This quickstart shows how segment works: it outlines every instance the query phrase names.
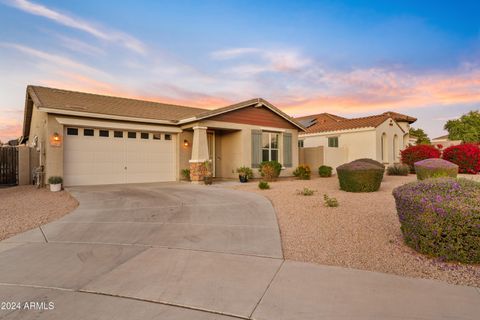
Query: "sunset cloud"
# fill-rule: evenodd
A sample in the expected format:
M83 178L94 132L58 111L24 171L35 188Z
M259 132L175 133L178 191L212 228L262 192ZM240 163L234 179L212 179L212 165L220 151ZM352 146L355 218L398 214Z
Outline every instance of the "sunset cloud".
M25 0L10 0L5 2L14 7L30 14L40 16L46 18L59 24L85 32L101 40L110 42L117 43L129 49L138 53L144 54L146 51L145 45L139 40L132 36L122 32L114 30L108 30L85 20L68 15L40 4Z

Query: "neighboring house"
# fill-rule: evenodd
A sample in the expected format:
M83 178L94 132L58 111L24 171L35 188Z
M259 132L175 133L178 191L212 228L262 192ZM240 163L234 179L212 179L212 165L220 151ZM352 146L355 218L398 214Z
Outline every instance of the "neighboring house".
M435 146L437 145L441 145L443 149L454 145L458 145L462 143L462 140L449 140L448 135L449 134L432 139L431 140L431 144Z
M56 89L37 86L28 86L26 92L23 140L40 151L40 163L45 166L46 176L62 176L66 186L171 181L179 180L181 169L191 168L195 180L202 179L198 175L199 167L207 160L212 160L214 177L229 178L237 177L236 168L243 166L257 168L262 160L276 160L283 164L282 176L289 176L298 164L298 131L303 132L305 127L263 99L254 99L218 109L212 110ZM259 170L253 170L257 176Z
M409 144L409 128L411 123L415 122L416 118L393 112L386 112L382 114L358 118L346 118L327 113L295 118L306 127L306 132L300 133L299 138L299 145L306 148L313 147L323 147L324 165L335 166L361 158L371 158L386 164L399 163L401 150Z

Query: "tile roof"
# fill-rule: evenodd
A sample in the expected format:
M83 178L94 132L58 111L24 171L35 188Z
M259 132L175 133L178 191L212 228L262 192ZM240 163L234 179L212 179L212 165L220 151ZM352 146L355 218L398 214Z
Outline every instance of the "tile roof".
M306 129L306 133L318 133L322 132L348 130L372 127L373 129L377 127L388 119L391 118L398 122L404 121L411 123L417 120L416 119L405 115L393 112L387 112L377 115L349 119L327 113L323 113L310 116L299 117L295 119L302 121L314 119L316 121L310 121L311 125Z
M265 100L260 98L253 99L228 106L211 110L142 100L110 96L66 90L39 86L28 86L27 91L34 101L37 106L45 108L74 112L106 115L142 119L168 121L173 124L186 123L200 120L255 104L260 104L266 107L293 124L303 131L305 129L301 124L291 117ZM26 112L25 119L29 118L27 107Z
M40 107L63 110L117 116L148 119L161 120L176 122L182 119L189 118L209 110L198 108L169 104L141 100L94 94L52 88L37 86L28 86L27 91L37 99Z

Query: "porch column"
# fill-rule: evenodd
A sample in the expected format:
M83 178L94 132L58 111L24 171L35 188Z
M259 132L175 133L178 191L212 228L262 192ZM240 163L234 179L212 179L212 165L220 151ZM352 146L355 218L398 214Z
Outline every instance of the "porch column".
M193 183L197 183L201 182L206 174L207 169L205 165L205 161L209 160L209 154L207 138L207 127L195 126L193 128L194 132L193 136L192 149L191 159L189 160L190 168L190 178Z

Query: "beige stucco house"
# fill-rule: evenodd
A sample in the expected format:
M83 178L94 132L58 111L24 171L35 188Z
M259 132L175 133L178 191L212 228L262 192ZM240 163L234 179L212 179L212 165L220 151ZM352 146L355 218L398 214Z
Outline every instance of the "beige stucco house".
M306 127L306 131L299 134L299 143L303 148L323 147L323 164L335 167L341 164L362 158L371 158L388 165L400 162L400 151L408 145L410 124L416 121L416 118L393 112L387 112L377 115L358 118L346 118L326 113L296 118L300 123Z
M448 135L449 134L445 135L431 139L431 144L436 146L441 144L442 148L446 148L451 146L458 145L462 144L462 140L450 140Z
M236 169L241 166L252 167L257 176L259 162L267 160L276 160L283 164L282 176L289 176L298 164L298 133L305 129L301 124L263 99L254 99L218 109L212 110L72 91L36 86L28 86L26 92L23 139L27 144L40 152L40 164L44 166L46 178L53 176L63 176L65 186L173 181L180 179L182 169L190 168L193 175L206 160L211 161L213 176L221 178L237 178ZM201 180L199 176L194 176L194 180Z

